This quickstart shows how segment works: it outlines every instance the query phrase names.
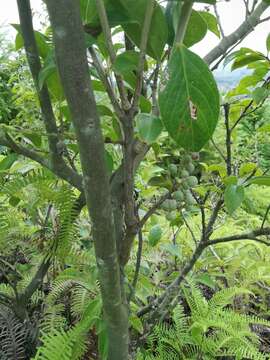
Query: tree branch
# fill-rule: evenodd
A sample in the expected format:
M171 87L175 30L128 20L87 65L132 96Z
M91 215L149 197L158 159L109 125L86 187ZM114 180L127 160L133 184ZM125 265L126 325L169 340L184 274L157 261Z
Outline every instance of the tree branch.
M109 81L108 80L105 70L96 53L95 48L91 47L88 49L91 55L93 62L94 67L95 67L100 78L100 79L104 85L113 107L119 119L123 117L123 113L113 89Z
M231 131L229 123L230 109L230 104L226 103L223 107L224 107L224 118L226 133L226 160L227 174L229 177L232 173L232 152L231 145L232 147L231 136Z
M222 38L226 37L225 36L225 35L221 22L220 16L218 11L217 6L218 5L214 4L214 10L216 17L218 25Z
M270 246L270 242L265 241L256 237L261 236L269 236L270 234L270 228L260 228L254 230L250 232L239 234L229 236L220 238L213 239L208 241L208 245L213 245L221 243L243 240L253 240L264 244L268 246Z
M234 32L227 36L223 38L219 44L207 54L204 58L205 62L209 65L221 56L232 46L239 40L244 38L255 26L259 24L261 16L268 6L267 2L262 1L253 11L248 17Z
M171 193L169 191L159 198L159 199L147 212L140 221L139 224L139 228L143 228L143 227L151 216L158 210L165 200L169 198Z
M46 84L40 89L38 82L41 65L37 46L35 38L32 20L32 14L30 4L30 0L17 0L17 5L18 7L22 34L24 41L24 45L28 62L38 96L41 110L48 138L51 160L51 170L62 178L69 179L74 185L78 180L78 174L68 167L62 157L62 155L59 151L59 145L61 142L59 138L58 129L56 124L56 120L54 115L49 93Z
M115 60L116 56L115 50L114 50L111 32L107 15L103 0L96 0L96 4L101 24L101 25L104 35L105 40L109 54L112 65L113 64ZM115 76L117 83L122 103L123 108L127 111L130 107L130 104L128 100L127 93L121 76L117 74L115 74Z

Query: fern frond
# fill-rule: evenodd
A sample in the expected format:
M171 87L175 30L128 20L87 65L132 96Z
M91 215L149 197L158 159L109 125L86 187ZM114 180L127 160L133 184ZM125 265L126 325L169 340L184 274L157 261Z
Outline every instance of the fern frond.
M91 327L94 323L96 319L100 316L101 308L101 299L94 299L88 306L80 322L76 324L73 328L66 332L62 329L60 330L53 329L49 334L43 334L42 339L41 338L43 344L38 350L36 355L32 360L76 360L80 359L86 350L87 334Z
M40 327L44 334L50 333L51 331L56 330L64 329L64 328L66 324L66 317L65 319L64 314L65 307L64 305L60 303L61 304L55 304L52 306L47 306L44 312L42 321L41 322Z
M25 345L27 334L27 330L25 324L19 321L13 314L10 310L4 307L0 307L0 349L6 358L10 360L24 360L26 355L25 352Z
M75 200L76 202L76 197L72 189L68 186L63 186L60 192L59 191L55 200L56 206L59 212L59 228L56 239L54 239L54 243L56 247L56 255L60 258L58 259L64 260L71 250L73 242L76 237L77 228L76 223L77 212L74 206Z
M209 308L213 311L217 308L219 308L224 307L232 303L233 298L239 295L247 294L250 295L254 295L252 292L247 289L240 287L230 287L221 290L215 293L212 297L208 303L209 303Z

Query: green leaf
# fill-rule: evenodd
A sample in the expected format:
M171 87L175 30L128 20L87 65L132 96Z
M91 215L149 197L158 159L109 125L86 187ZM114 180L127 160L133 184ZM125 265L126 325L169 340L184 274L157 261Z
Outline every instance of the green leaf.
M209 166L207 170L209 172L218 172L221 177L225 177L227 173L226 171L226 167L222 165L218 164L213 164Z
M162 230L160 226L161 225L156 225L152 227L149 233L148 239L149 243L149 245L153 247L157 245L162 236Z
M5 171L9 169L18 158L18 155L14 153L8 155L1 161L0 162L0 171Z
M253 178L248 181L249 184L255 184L259 185L270 186L270 176L258 176Z
M38 31L34 31L35 37L36 42L38 50L40 56L44 59L46 58L50 51L50 47L47 42L47 38L42 33ZM21 25L19 24L11 24L15 29L18 33L15 40L15 46L16 50L17 50L21 49L24 45L24 41L22 36Z
M122 75L136 70L138 66L139 60L139 52L131 50L128 50L118 55L115 60L113 66L113 70L117 73Z
M238 183L238 178L236 176L232 175L233 176L229 176L224 179L223 180L225 185L237 185Z
M100 25L99 18L96 6L96 0L80 0L80 7L83 24L87 26L87 31L93 35L94 37L101 33L101 29ZM114 27L124 22L129 20L129 15L125 9L122 5L120 0L103 0L106 8L107 15L109 22L110 27Z
M199 151L207 142L212 136L218 121L220 108L219 103L219 95L216 83L212 74L208 67L200 57L193 53L184 46L177 46L171 57L169 64L169 78L167 82L163 81L162 85L166 87L160 90L159 101L161 117L165 127L170 135L179 145L188 150L195 151Z
M105 159L107 168L110 174L111 172L112 174L112 172L114 168L114 161L112 155L107 151L105 151Z
M214 290L215 290L216 286L215 282L213 280L209 274L205 273L203 274L201 274L196 277L196 281L209 287Z
M103 105L97 105L97 109L100 116L106 116L113 117L113 113L112 112L107 106Z
M141 112L146 113L150 113L152 109L152 103L142 95L141 95L139 99L139 105Z
M139 317L135 316L137 315L132 315L131 317L130 315L129 321L131 325L135 330L141 334L143 334L144 330L144 328L142 322Z
M208 30L215 34L216 36L220 38L220 33L217 20L215 16L209 12L207 11L199 11L200 16L203 18L207 25Z
M179 244L178 244L168 243L170 244L165 244L162 248L169 253L170 253L170 255L174 256L180 259L181 257L181 248Z
M12 197L14 196L10 197L9 202L10 205L14 207L16 207L19 203L19 202L22 200L17 197Z
M105 0L106 10L110 26L114 27L120 24L130 39L134 42L136 46L140 47L142 30L144 21L147 2L149 0ZM168 33L167 23L164 14L160 6L156 1L152 19L147 47L147 54L158 60L161 58L165 44L166 44ZM80 0L81 11L83 22L88 33L95 37L101 34L101 28L97 12L95 0Z
M63 101L64 99L64 93L59 75L55 61L54 54L52 50L48 55L45 60L44 65L39 74L38 83L39 89L40 87L41 90L45 83L48 87L49 91L55 101Z
M205 36L207 32L207 24L203 17L202 17L198 11L192 10L192 12L190 18L185 35L184 42L184 44L188 47L190 47L195 44L202 40Z
M102 82L98 80L92 79L91 78L91 82L93 90L99 92L106 92L106 91Z
M251 95L253 100L258 104L266 99L269 93L269 90L267 88L263 87L259 87L255 89L254 90Z
M257 170L257 164L253 163L246 163L242 165L241 166L239 170L239 174L241 177L247 174L248 174L252 173L256 168Z
M239 207L244 199L245 195L244 191L244 187L240 185L229 184L226 188L224 196L225 204L229 214L232 215L235 210Z
M167 41L168 33L168 29L166 19L164 14L160 5L156 2L152 18L148 41L147 50L147 54L156 59L160 60L164 48ZM141 40L141 36L145 15L146 8L148 0L120 0L125 9L129 15L130 21L122 24L124 30L136 46L140 47Z
M232 65L231 70L234 70L245 66L253 62L254 62L265 59L263 55L259 53L255 53L254 51L254 53L237 57L235 61L234 61Z
M160 134L163 128L163 126L161 120L157 117L150 114L142 113L140 113L137 117L137 123L139 134L142 140L143 140L149 144L153 143L157 138Z
M188 24L187 29L185 34L184 43L188 48L196 43L197 43L203 39L207 32L207 23L203 18L198 11L192 10L192 12ZM180 11L178 2L174 4L166 11L166 15L168 26L168 39L167 41L170 46L172 46L174 42L175 33L177 26Z
M161 187L166 188L170 190L171 190L172 186L172 185L171 181L163 176L154 176L148 181L148 185L150 186L157 187Z
M201 3L215 4L216 2L216 0L196 0L192 2ZM184 0L180 0L180 2L186 1ZM176 1L178 0L174 0Z
M57 69L53 56L50 56L45 62L45 63L39 74L38 83L39 89L41 90L49 76L50 76L57 71Z

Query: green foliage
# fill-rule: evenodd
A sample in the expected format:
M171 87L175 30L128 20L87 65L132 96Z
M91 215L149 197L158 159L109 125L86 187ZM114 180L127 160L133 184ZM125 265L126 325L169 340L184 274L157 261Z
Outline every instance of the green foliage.
M0 342L0 355L1 359L6 360L25 360L25 347L27 339L27 333L26 324L24 324L16 318L12 312L6 308L1 306L0 309L0 331L1 335Z
M150 144L157 140L157 139L161 132L163 128L162 122L159 118L149 114L140 113L137 118L137 123L139 134L141 138L141 139Z
M256 335L250 329L250 324L262 324L269 327L269 322L265 320L251 316L238 314L227 307L238 294L250 293L244 289L240 288L229 288L219 291L207 302L197 286L192 284L189 289L184 289L185 297L190 309L190 316L186 316L183 305L179 304L175 309L173 315L173 326L163 323L157 326L148 341L148 350L142 350L137 359L196 359L199 357L206 359L214 359L218 356L233 356L239 359L245 358L254 359L267 359L264 355L257 351L256 347L258 342Z
M168 79L164 79L159 98L159 102L162 120L171 137L180 145L188 150L197 151L210 139L215 129L219 115L219 96L215 81L211 73L207 67L199 57L181 45L175 49L170 61Z
M66 332L62 329L58 330L54 329L49 333L43 335L42 339L43 345L38 350L36 356L32 359L39 360L58 360L56 359L74 360L81 359L86 350L87 337L89 330L99 316L100 310L100 301L97 299L89 303L80 321L73 328Z
M241 205L241 204L244 199L245 194L244 191L244 187L241 185L228 184L227 186L224 194L225 204L230 215L231 214Z
M132 150L135 160L134 205L140 221L150 210L151 215L141 230L142 257L137 258L141 250L133 250L122 274L122 291L131 292L129 327L134 353L151 326L151 316L139 317L137 312L155 301L188 265L203 235L213 239L225 237L269 225L268 207L270 203L269 186L270 149L269 140L269 59L263 54L248 48L242 48L226 57L225 64L232 62L232 69L247 67L250 71L235 88L220 97L212 74L203 60L186 48L202 40L208 31L220 36L217 20L208 6L204 11L191 10L183 45L172 48L183 1L170 1L165 12L163 1L155 3L143 70L139 106L132 111L134 129ZM76 208L79 191L49 171L42 165L21 155L20 147L41 157L46 167L51 165L47 134L44 127L37 94L22 52L23 42L20 26L15 26L18 32L15 46L18 53L7 54L1 40L0 89L0 138L7 136L18 146L0 147L0 295L11 297L27 288L44 258L51 259L51 265L35 292L27 302L27 326L14 316L14 307L0 308L0 358L28 360L79 359L92 356L89 352L93 346L95 356L106 359L108 341L94 251L95 232L85 210ZM270 281L269 251L263 244L244 240L208 247L199 257L190 272L195 282L183 287L178 306L153 331L138 359L213 359L220 357L263 359L265 336L261 330L269 327L268 296ZM104 0L111 31L115 57L110 58L94 0L80 0L86 47L95 51L98 61L89 55L89 70L104 139L106 161L112 185L122 170L128 145L125 130L127 109L122 110L120 118L117 109L124 104L119 95L122 85L131 104L138 81L141 38L147 0ZM55 60L52 38L52 28L34 32L42 66L38 81L39 90L48 87L60 140L58 154L78 179L82 173L77 139L74 131L70 109L65 99ZM113 198L113 206L122 216L118 230L126 236L125 211L125 179L116 190L121 205ZM229 105L230 140L224 126L223 110L218 123L220 103ZM218 200L221 206L213 226L208 225ZM231 148L231 177L227 170L228 142ZM115 96L117 105L106 91L109 87ZM196 1L212 5L214 0ZM139 275L134 271L140 261ZM157 207L162 196L167 199ZM265 45L269 51L269 36ZM120 75L122 84L117 83Z

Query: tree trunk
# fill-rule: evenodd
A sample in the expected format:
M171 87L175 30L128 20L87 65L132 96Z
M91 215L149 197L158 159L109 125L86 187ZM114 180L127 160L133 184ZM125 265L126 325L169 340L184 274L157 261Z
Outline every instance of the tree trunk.
M74 0L46 0L53 32L57 64L62 84L71 113L79 147L86 201L92 223L95 249L100 281L104 312L108 330L109 344L109 360L127 360L129 339L128 332L128 314L124 297L121 292L120 268L117 255L115 229L113 217L112 202L108 173L106 166L104 143L100 126L100 122L92 89L87 61L83 29L80 15L79 2Z

